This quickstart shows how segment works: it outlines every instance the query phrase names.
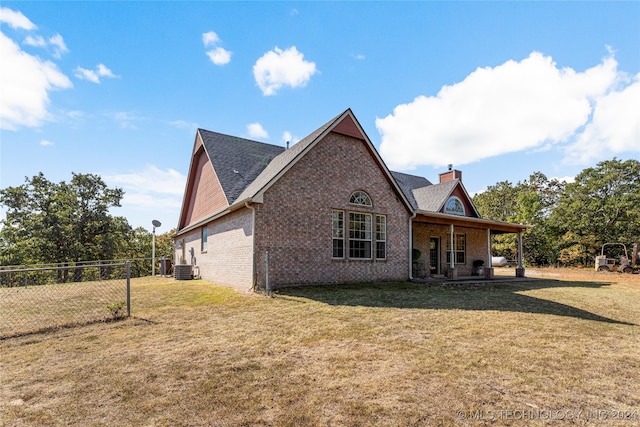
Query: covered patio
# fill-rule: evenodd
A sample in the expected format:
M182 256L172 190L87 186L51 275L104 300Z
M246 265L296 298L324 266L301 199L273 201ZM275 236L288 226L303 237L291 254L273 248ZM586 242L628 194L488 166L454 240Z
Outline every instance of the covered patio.
M525 277L525 269L522 262L522 234L529 226L463 216L418 210L412 219L411 236L413 260L411 270L413 279L445 278L451 280L479 277L490 280L494 278L494 268L492 267L491 236L498 234L513 233L517 234L517 266L515 270L515 277Z

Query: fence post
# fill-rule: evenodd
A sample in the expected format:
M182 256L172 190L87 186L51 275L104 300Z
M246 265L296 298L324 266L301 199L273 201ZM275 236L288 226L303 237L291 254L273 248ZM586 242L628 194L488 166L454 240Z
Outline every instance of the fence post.
M127 298L127 317L130 317L131 313L130 292L130 261L126 260L126 278Z

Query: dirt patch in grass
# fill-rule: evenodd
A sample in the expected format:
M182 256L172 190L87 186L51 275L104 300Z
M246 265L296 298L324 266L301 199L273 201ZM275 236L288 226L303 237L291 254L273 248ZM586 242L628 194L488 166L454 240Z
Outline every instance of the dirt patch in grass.
M125 321L92 325L0 341L0 424L9 426L32 425L276 426L463 425L565 425L569 416L574 425L637 425L640 408L640 284L633 275L557 276L547 277L540 273L540 280L463 288L432 287L411 283L335 286L282 290L272 298L242 293L202 281L176 281L158 278L134 281L132 296L133 317Z

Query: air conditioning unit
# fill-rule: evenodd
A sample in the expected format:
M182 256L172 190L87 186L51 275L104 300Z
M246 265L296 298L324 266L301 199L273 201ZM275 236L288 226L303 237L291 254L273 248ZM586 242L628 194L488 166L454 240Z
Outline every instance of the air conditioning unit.
M192 275L192 265L188 264L176 264L174 267L174 272L176 281L177 280L191 280L193 276Z

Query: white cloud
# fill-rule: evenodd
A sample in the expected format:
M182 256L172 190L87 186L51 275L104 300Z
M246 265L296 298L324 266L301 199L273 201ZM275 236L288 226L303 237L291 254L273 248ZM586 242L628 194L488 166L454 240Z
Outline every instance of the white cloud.
M260 123L256 122L257 123L252 123L248 125L247 124L247 129L248 135L252 138L268 139L270 137L269 136L267 132L262 126Z
M43 61L39 58L23 51L18 44L0 32L0 94L0 129L16 130L21 126L32 127L40 126L44 120L51 120L51 116L48 110L50 90L67 89L73 86L70 80L58 69L57 65L49 61ZM11 21L22 28L28 28L27 24L8 15L5 11L10 9L2 8L2 21L7 22ZM23 15L18 13L22 17L30 23Z
M435 97L418 96L412 103L398 105L390 116L376 119L376 125L382 137L380 148L381 154L390 167L407 170L422 165L441 167L450 163L458 165L471 163L484 158L525 150L547 149L546 145L568 142L585 126L588 131L594 103L596 112L601 108L609 109L602 101L613 95L622 75L617 70L617 63L612 56L604 59L601 63L583 72L577 72L570 68L558 68L550 57L535 52L521 61L510 61L495 67L479 68L459 83L443 87ZM625 145L630 144L628 136Z
M95 70L91 70L83 68L78 66L75 71L75 76L82 80L87 80L100 85L102 77L111 78L119 78L119 76L115 75L110 69L103 64L98 64Z
M134 123L144 119L134 112L114 112L116 113L107 114L108 117L110 117L117 122L122 129L137 129L137 127Z
M121 174L101 174L107 184L111 187L123 188L125 194L121 202L122 210L126 212L126 216L130 224L135 227L140 226L150 227L152 219L159 219L163 225L163 230L169 231L177 221L181 204L187 176L171 168L161 169L154 165L146 165L142 170ZM114 211L114 215L122 215L122 211Z
M284 133L283 131L282 140L284 142L291 142L292 140L292 135L289 131L285 131Z
M59 34L55 34L55 35L49 38L49 43L54 46L54 54L53 52L54 57L59 58L60 58L63 53L65 53L69 52L69 50L66 45L61 35Z
M210 32L204 33L202 35L202 40L205 47L215 46L219 41L220 43L220 39L216 33L212 31L208 31Z
M44 37L40 36L33 36L29 35L31 36L27 36L23 42L24 44L35 47L43 47L47 46L47 42L45 41Z
M232 52L223 48L218 45L221 41L218 35L214 31L210 31L202 34L202 40L205 48L213 47L209 50L206 53L210 60L216 65L224 65L230 62L231 58Z
M45 40L41 35L33 36L29 35L24 39L23 44L35 47L43 47L53 46L53 51L52 55L57 59L61 58L62 54L69 52L69 50L64 42L63 38L60 34L56 34L47 40Z
M33 30L37 28L31 21L20 12L8 8L2 7L0 10L0 22L6 23L13 28L16 29Z
M640 155L640 73L633 78L632 83L621 90L607 93L598 98L593 113L593 118L579 135L576 142L567 147L565 163L586 164L593 159L601 159L603 154L608 158L624 152L634 152Z
M42 140L40 143L41 146L53 146L54 144L53 142L46 140Z
M550 176L549 181L553 180L557 180L557 181L566 183L568 183L566 184L575 182L575 177L573 176L566 176L562 177L551 177Z
M114 174L116 175L104 174L105 181L111 184L122 188L126 191L139 194L154 194L177 195L182 196L185 186L186 180L186 176L175 170L170 168L163 170L154 165L146 165L144 169L140 171L123 174Z
M283 51L277 47L273 50L266 53L258 59L253 68L254 78L265 96L273 95L284 86L288 86L292 88L304 87L316 72L316 63L304 61L304 55L297 50L295 45Z
M223 65L229 63L231 59L232 52L228 51L221 47L217 47L213 49L206 52L207 55L210 59L215 65Z
M290 144L290 146L292 146L297 143L300 139L300 138L294 136L288 131L284 131L282 137L282 142L284 143L289 142Z
M170 125L180 129L185 129L194 132L198 129L198 124L194 122L192 122L181 120L176 120L174 121L169 122Z

